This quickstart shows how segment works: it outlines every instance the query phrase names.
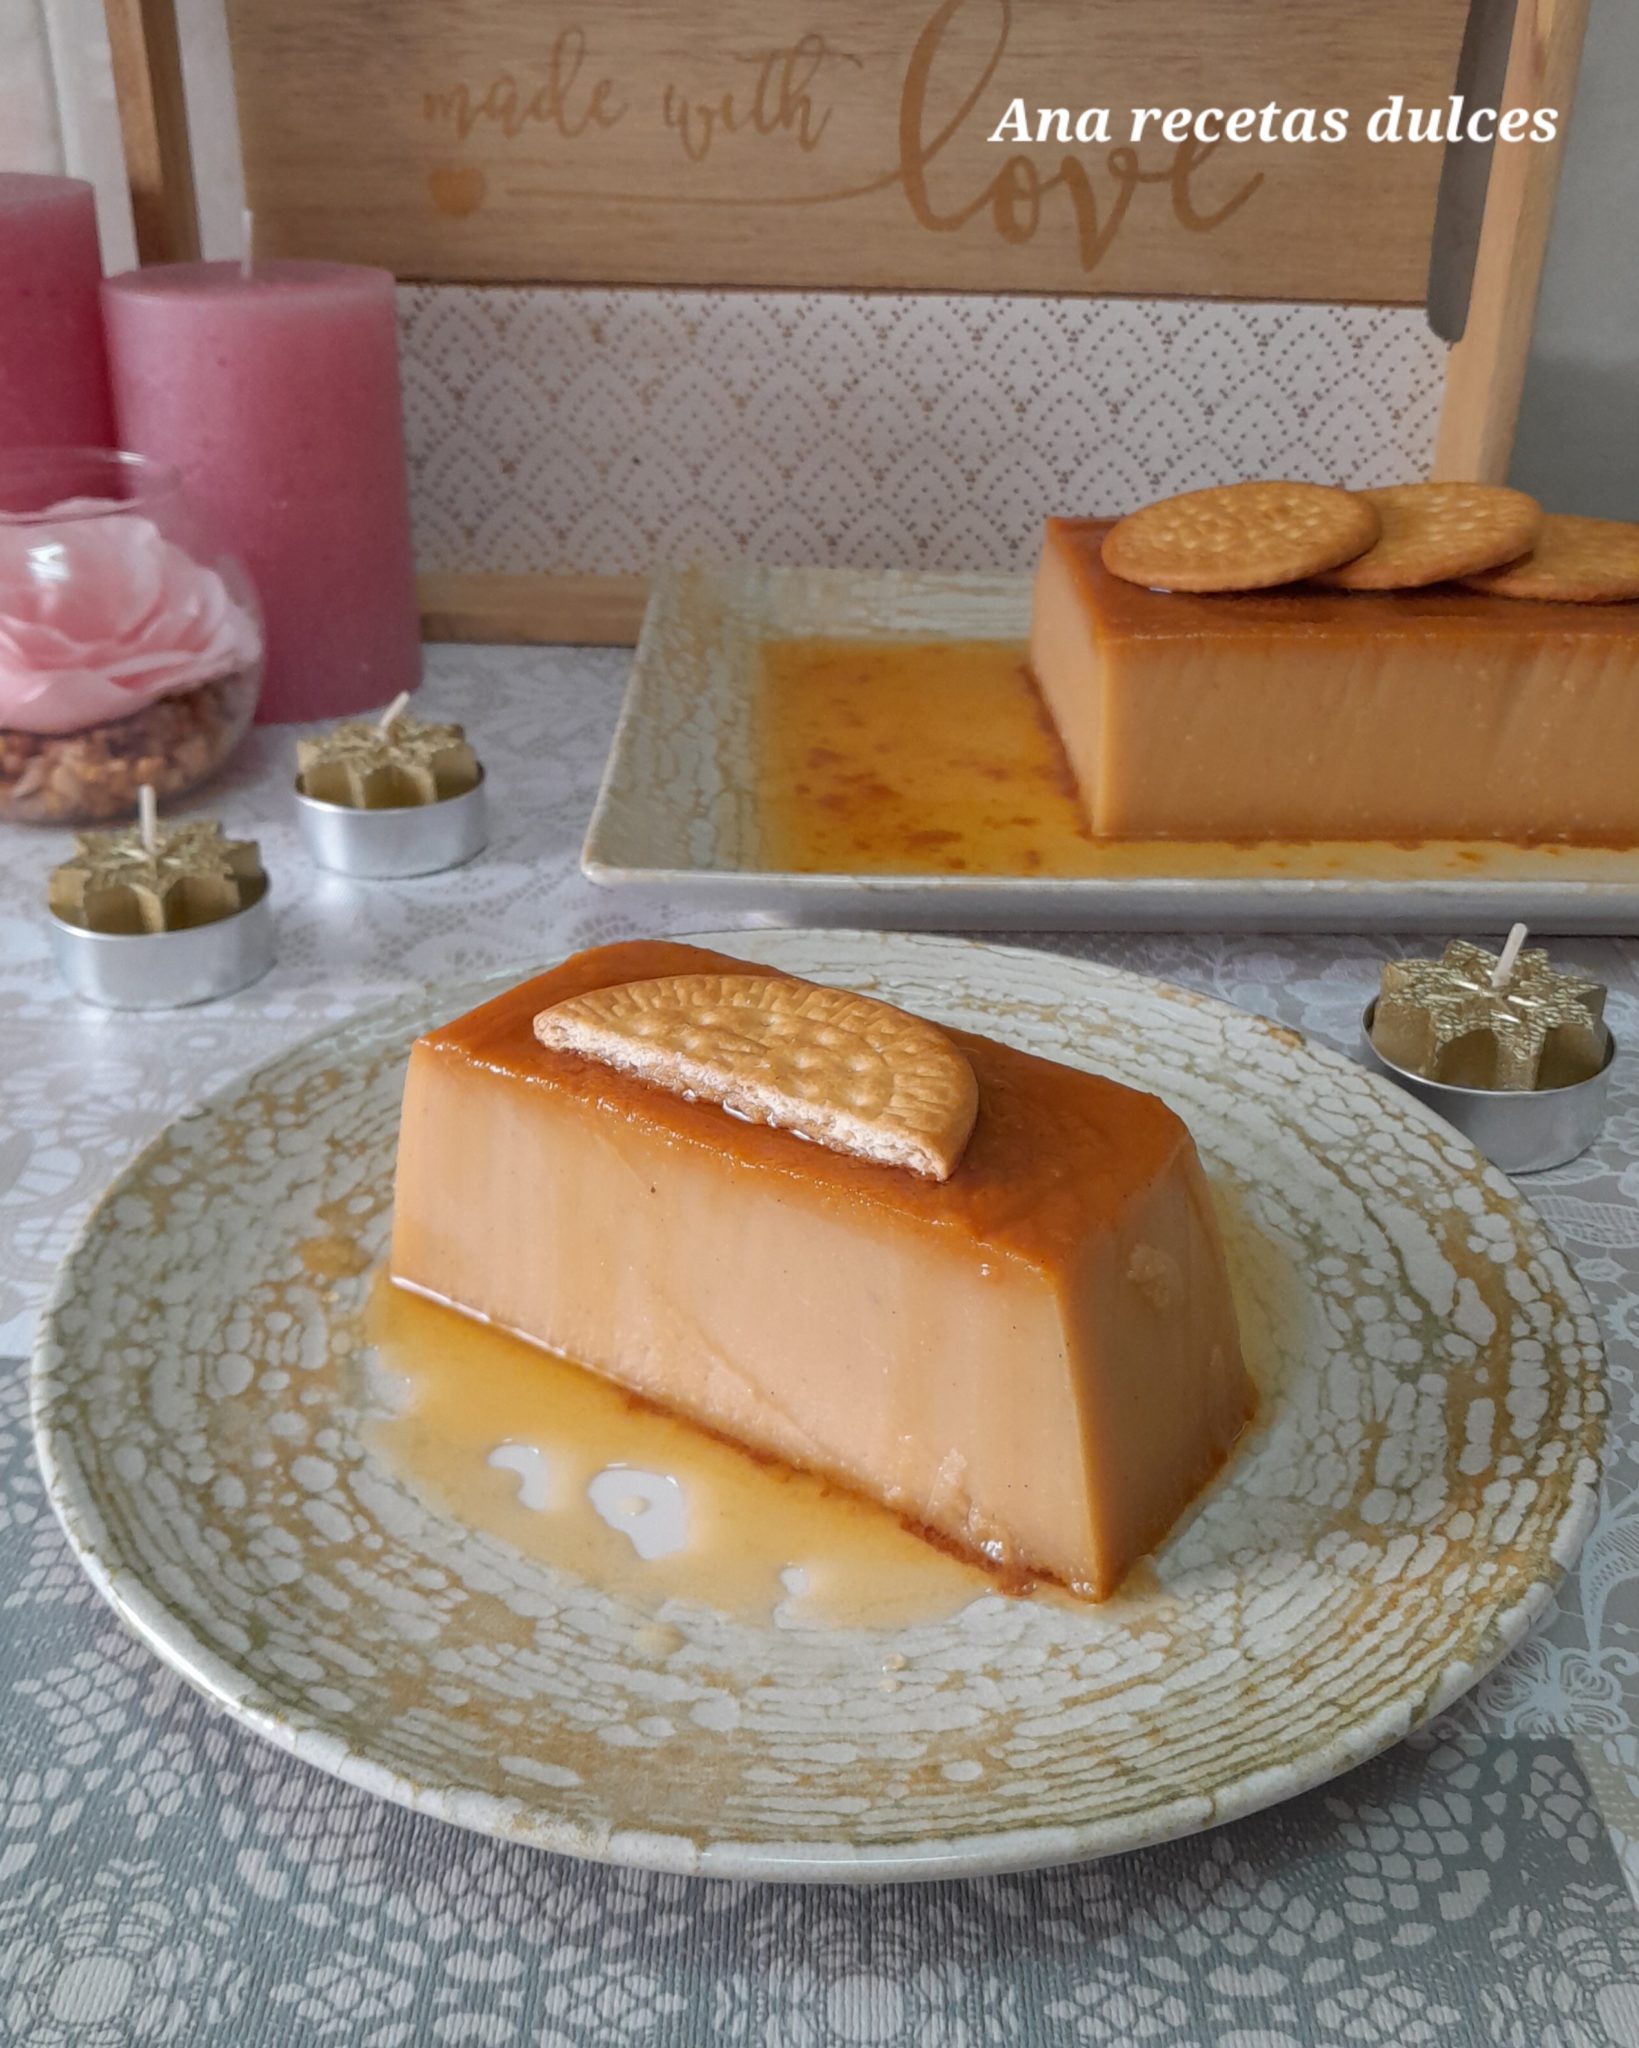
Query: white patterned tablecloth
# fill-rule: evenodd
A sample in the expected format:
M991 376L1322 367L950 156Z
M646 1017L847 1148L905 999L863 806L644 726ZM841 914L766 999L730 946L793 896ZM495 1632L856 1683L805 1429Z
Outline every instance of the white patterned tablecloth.
M360 1006L429 979L539 961L614 935L689 927L676 904L600 895L580 879L575 859L617 706L626 656L563 650L433 650L425 705L466 720L490 769L495 838L471 868L414 883L358 885L316 876L301 858L289 813L290 734L259 731L208 807L260 841L274 878L280 962L264 983L225 1003L144 1019L81 1008L56 983L38 906L63 838L0 827L0 1359L0 1575L0 2041L36 2048L125 2048L126 2043L259 2044L782 2044L944 2048L1057 2041L1186 2048L1303 2048L1316 2043L1635 2048L1639 2038L1639 1654L1639 1055L1619 1060L1611 1120L1596 1150L1529 1188L1599 1304L1610 1346L1613 1436L1600 1521L1548 1624L1438 1725L1324 1790L1214 1833L1085 1868L1003 1879L857 1892L703 1883L602 1870L468 1836L374 1801L238 1732L129 1639L83 1581L46 1504L29 1448L24 1353L52 1268L88 1203L137 1145L219 1079ZM1037 941L1185 982L1347 1047L1378 964L1400 941L1249 936ZM1615 1031L1639 1049L1639 951L1629 942L1569 941L1555 949L1612 984Z

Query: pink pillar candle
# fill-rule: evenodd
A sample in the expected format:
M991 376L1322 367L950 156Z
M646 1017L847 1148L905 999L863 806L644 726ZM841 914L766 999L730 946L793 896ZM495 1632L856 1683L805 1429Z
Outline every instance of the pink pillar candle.
M111 444L114 430L98 295L101 265L93 190L87 182L67 178L0 171L0 450L39 446L101 448Z
M171 465L228 550L247 566L261 601L267 638L266 678L257 718L273 722L349 715L383 705L420 680L421 656L408 505L393 280L387 271L316 262L269 261L246 277L237 264L220 262L151 267L108 280L103 291L120 445Z

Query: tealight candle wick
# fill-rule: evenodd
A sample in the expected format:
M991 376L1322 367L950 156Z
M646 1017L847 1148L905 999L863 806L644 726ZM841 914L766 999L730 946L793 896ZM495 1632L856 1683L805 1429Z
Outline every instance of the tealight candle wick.
M1512 927L1490 977L1490 987L1497 992L1505 988L1512 978L1517 959L1528 934L1528 926L1522 922L1516 922Z
M389 739L395 726L409 703L410 692L406 690L400 692L381 714L377 722L377 733L384 739Z
M138 819L140 836L144 850L151 859L158 853L157 821L157 803L154 787L149 784L142 784L138 793Z
M242 243L240 265L241 278L249 282L254 276L254 215L251 209L245 207L242 211Z

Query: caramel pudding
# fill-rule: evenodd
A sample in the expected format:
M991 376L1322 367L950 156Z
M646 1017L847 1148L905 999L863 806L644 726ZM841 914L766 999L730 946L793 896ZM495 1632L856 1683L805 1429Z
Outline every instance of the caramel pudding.
M1372 594L1298 586L1233 595L1150 591L1111 574L1099 556L1105 522L1050 519L1035 585L1029 658L1063 743L1093 832L1098 838L1544 841L1630 845L1639 840L1639 783L1630 770L1639 735L1639 605L1512 601L1453 586Z
M837 1150L537 1037L537 1019L580 998L669 977L764 976L767 971L687 945L643 941L587 951L418 1040L405 1088L391 1266L395 1281L583 1363L667 1410L873 1498L962 1552L1105 1598L1219 1468L1253 1408L1212 1200L1187 1128L1159 1099L965 1032L943 1034L971 1070L978 1103L970 1135L945 1179Z

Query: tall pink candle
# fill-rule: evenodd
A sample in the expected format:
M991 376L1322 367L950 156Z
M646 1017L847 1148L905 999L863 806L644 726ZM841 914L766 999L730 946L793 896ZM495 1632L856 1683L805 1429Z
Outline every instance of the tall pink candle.
M114 432L98 294L101 266L93 191L89 183L67 178L0 171L0 450L29 446L109 446Z
M152 267L107 280L103 295L120 444L174 466L228 549L248 567L262 603L267 635L267 673L257 718L273 722L357 713L385 703L420 680L421 656L409 517L392 276L386 271L315 262L269 261L245 278L237 264L220 262Z

